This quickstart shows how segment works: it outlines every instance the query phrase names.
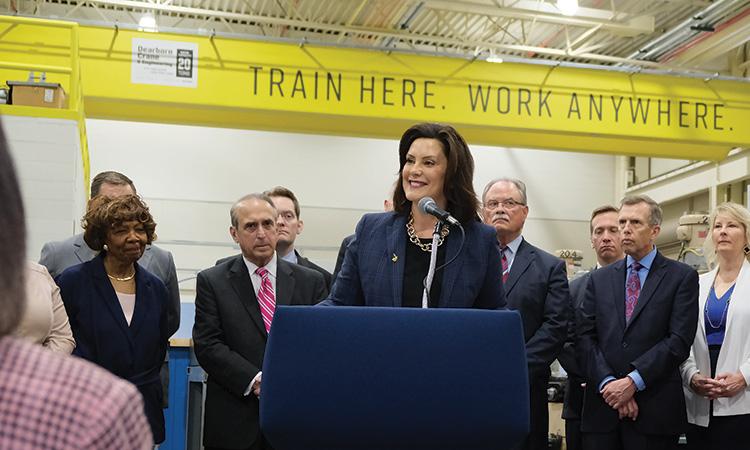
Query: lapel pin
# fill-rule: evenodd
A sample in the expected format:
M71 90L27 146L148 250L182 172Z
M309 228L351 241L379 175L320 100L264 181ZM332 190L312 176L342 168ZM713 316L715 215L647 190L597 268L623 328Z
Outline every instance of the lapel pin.
M398 260L398 256L394 253L391 259L393 263L396 263Z

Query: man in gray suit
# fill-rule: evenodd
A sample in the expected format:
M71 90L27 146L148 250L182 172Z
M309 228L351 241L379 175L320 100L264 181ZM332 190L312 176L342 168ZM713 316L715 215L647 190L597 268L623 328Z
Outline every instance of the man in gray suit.
M175 264L171 253L151 244L146 246L144 253L137 263L163 281L167 289L169 297L167 308L168 332L170 336L176 332L179 327L180 319L180 297ZM48 242L43 246L39 263L45 266L50 274L54 278L68 268L88 261L94 258L98 253L90 248L84 240L82 232L62 241ZM105 171L96 175L91 184L91 198L100 195L115 197L131 194L136 195L136 189L131 179L123 174L113 171ZM169 375L168 366L165 362L160 375L162 380L164 396L164 406L168 406L168 395Z

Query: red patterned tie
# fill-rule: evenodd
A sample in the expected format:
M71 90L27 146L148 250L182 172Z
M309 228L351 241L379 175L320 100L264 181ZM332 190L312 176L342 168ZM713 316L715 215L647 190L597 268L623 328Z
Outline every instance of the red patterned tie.
M507 247L503 247L501 249L502 276L503 282L505 284L509 275L509 267L508 260L506 256L506 251Z
M275 297L268 270L264 267L260 267L254 272L261 277L261 285L257 295L257 297L264 323L267 332L269 333L276 305Z
M640 278L638 272L643 267L639 262L635 261L632 264L631 272L626 283L626 291L625 314L626 322L629 322L637 303L641 288Z

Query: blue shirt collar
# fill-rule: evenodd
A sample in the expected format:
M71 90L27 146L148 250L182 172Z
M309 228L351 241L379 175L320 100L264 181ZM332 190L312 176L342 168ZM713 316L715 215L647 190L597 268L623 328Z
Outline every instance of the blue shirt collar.
M298 261L297 257L296 250L294 250L283 256L282 255L281 259L296 264Z
M650 270L651 265L652 265L656 255L657 251L655 245L650 252L646 256L642 258L639 262L647 271ZM626 266L628 270L630 270L634 261L634 258L627 254L626 261Z
M517 254L518 249L523 239L522 235L520 235L512 241L507 244L506 249L506 250L510 250L511 254L513 255Z

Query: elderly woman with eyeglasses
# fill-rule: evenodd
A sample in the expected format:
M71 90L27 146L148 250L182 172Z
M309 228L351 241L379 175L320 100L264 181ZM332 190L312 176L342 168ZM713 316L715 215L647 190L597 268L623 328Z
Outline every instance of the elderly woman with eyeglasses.
M748 261L750 250L750 212L742 206L734 203L723 203L716 208L710 217L710 234L705 244L705 254L709 262L715 264L715 268L700 277L700 287L698 327L689 358L683 363L681 370L686 400L687 414L690 425L687 435L688 448L706 450L716 449L727 450L748 448L746 433L750 428L750 305L750 265Z

